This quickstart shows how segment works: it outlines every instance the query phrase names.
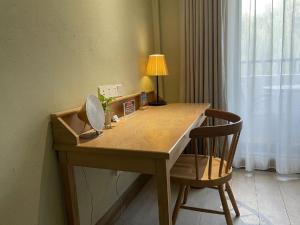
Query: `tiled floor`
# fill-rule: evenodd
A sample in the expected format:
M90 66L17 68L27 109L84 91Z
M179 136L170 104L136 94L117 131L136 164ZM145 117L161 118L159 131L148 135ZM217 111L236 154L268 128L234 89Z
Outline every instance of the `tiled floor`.
M300 176L281 176L271 172L257 171L253 173L248 173L243 170L235 170L231 184L234 193L241 213L240 217L237 219L231 206L231 212L233 219L235 225L300 225ZM152 178L130 205L122 214L116 225L158 225L158 214L155 184ZM224 216L220 215L208 214L190 211L181 209L176 225L226 225ZM193 190L189 196L188 205L195 206L201 206L202 208L221 209L221 204L217 190L207 189ZM172 185L172 199L173 205L177 194L177 187Z

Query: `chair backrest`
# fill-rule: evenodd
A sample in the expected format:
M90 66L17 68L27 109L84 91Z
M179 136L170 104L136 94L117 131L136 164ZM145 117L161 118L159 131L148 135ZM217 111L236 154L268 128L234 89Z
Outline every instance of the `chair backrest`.
M198 149L198 140L202 138L203 148L204 151L202 155L208 156L208 178L211 179L212 171L212 162L214 157L220 158L218 176L221 177L223 172L227 173L231 169L233 160L236 150L237 145L242 127L242 119L238 115L228 112L221 111L212 109L208 109L205 113L207 117L205 124L200 127L191 130L190 135L192 147L194 151L195 157L196 179L199 180ZM208 123L210 122L214 123L211 125Z

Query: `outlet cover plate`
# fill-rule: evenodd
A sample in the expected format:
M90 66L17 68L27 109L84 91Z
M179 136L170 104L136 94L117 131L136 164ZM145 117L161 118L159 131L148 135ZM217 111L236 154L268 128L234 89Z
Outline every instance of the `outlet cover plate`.
M122 96L122 85L120 84L115 84L111 85L100 85L98 88L99 93L105 96L106 97L117 97Z

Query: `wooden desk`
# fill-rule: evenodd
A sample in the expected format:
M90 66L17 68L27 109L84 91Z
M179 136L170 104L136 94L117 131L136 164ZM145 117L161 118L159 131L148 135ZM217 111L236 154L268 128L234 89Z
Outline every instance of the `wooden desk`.
M177 103L164 106L156 107L150 107L145 110L139 110L130 118L124 118L112 129L104 130L102 135L92 140L80 140L78 134L83 125L77 117L78 108L60 113L56 113L52 115L52 119L54 136L54 149L59 153L59 161L64 184L64 191L69 225L80 225L77 199L73 171L73 166L80 166L137 172L154 175L156 180L158 199L160 225L171 225L170 190L170 170L175 162L189 142L189 131L193 128L200 125L204 119L204 112L209 106L209 104L190 104Z

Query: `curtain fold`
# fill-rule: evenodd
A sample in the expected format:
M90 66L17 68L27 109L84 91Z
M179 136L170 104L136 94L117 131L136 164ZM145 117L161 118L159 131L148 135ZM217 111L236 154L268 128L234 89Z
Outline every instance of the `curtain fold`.
M234 163L235 167L245 166L246 170L276 168L277 172L284 174L300 173L300 134L299 130L300 124L300 0L229 0L228 10L227 67L228 78L227 83L228 109L241 115L244 121L244 125Z
M181 92L181 99L185 102L197 103L200 102L207 102L211 103L213 108L224 109L226 108L225 93L225 86L224 84L225 78L223 58L223 41L224 9L226 6L226 1L220 0L185 0L183 4L183 22L182 59L181 69L182 67Z

